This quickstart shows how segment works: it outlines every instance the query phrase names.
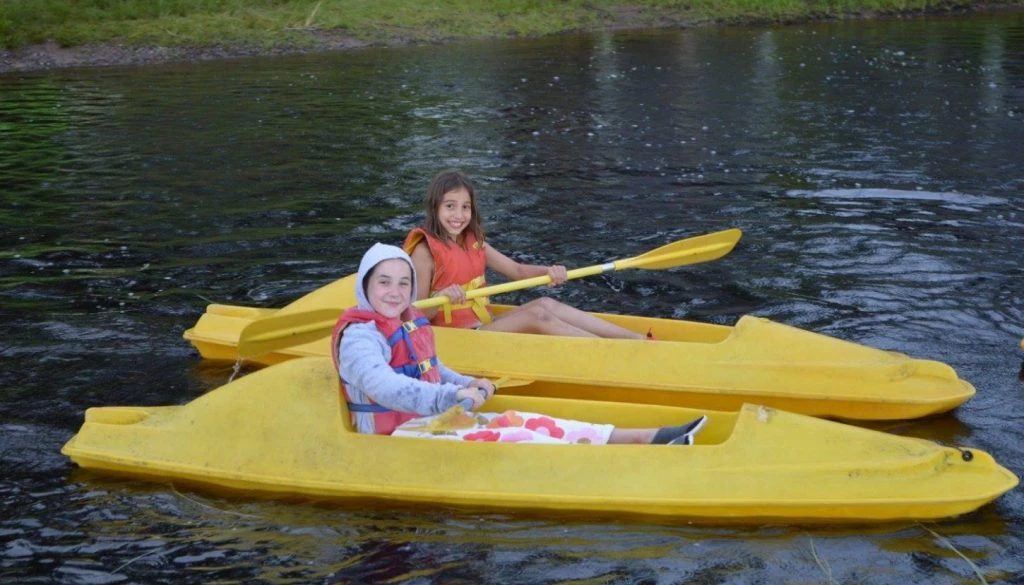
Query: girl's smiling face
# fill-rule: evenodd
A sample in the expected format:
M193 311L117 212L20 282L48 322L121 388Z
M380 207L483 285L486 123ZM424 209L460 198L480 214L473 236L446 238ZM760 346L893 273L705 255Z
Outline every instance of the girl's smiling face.
M472 218L472 204L470 194L465 188L460 187L445 193L438 207L437 214L441 225L447 234L453 239L457 239L470 222Z
M388 318L398 318L409 305L412 293L412 267L404 260L396 258L382 261L372 269L366 285L366 292L367 298L374 311Z

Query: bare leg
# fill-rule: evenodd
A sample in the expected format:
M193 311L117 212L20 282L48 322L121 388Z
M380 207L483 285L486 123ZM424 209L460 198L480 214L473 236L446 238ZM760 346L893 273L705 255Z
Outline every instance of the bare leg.
M667 427L640 429L618 428L613 429L608 441L609 444L678 444L689 445L693 444L694 436L707 424L708 416L702 416L683 425Z
M527 304L537 303L561 320L599 337L608 338L635 339L643 339L644 336L604 320L591 314L560 302L548 297L544 297Z
M632 339L643 339L642 335L611 323L600 318L545 296L530 302L514 310L497 317L494 322L483 327L483 329L495 331L535 333L554 335Z
M651 444L658 429L631 429L615 428L609 437L608 444Z
M576 327L557 318L549 312L538 309L527 304L508 312L496 316L494 321L479 328L483 330L518 333L526 333L580 337L596 337L596 335L587 331Z

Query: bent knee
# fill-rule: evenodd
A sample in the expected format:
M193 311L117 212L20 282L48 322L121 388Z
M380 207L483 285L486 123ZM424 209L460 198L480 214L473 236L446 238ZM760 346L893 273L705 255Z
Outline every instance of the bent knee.
M543 321L551 320L556 318L555 312L558 302L548 297L542 297L529 302L525 307L535 319Z

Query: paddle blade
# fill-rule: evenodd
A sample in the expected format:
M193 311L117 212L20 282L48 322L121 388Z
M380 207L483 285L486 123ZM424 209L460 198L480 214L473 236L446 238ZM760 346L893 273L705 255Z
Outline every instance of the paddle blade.
M731 229L676 241L638 256L621 260L614 262L615 270L634 268L653 270L660 270L715 260L722 257L732 251L742 235L741 229L733 228Z
M342 311L340 308L325 308L310 311L271 316L253 321L242 330L238 343L238 355L242 358L252 357L280 349L312 342L331 334Z
M499 389L514 387L518 387L532 384L535 380L523 379L514 379L507 377L503 377L493 381L496 388Z

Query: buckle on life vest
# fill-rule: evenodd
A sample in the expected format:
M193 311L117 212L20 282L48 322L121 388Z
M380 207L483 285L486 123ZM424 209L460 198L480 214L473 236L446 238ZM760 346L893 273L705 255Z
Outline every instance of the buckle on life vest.
M489 304L489 297L476 297L467 300L466 302L454 305L450 303L442 305L442 309L444 317L444 323L448 324L452 323L452 310L470 309L482 325L492 322L492 318L487 308ZM462 286L467 293L486 284L485 276L478 276Z
M429 371L433 367L431 359L427 359L417 363L417 367L420 373L423 374Z
M402 323L402 327L405 331L410 333L418 329L418 325L413 321L406 321Z

